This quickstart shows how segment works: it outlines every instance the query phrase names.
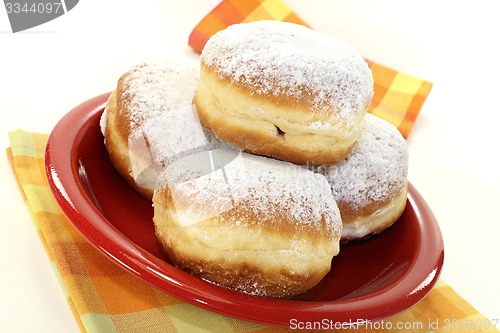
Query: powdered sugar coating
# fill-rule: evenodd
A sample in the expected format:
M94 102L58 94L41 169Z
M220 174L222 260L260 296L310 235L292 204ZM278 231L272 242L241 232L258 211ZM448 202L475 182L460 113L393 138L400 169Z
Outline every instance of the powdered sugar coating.
M212 143L215 142L220 145L218 138L213 135L206 136L207 130L203 129L192 106L192 100L195 93L199 76L199 70L197 65L178 60L168 59L140 64L129 70L123 78L122 98L126 101L131 130L128 141L130 147L147 147L155 165L164 166L181 157L193 152L206 150L213 147Z
M201 61L206 65L214 68L219 77L230 79L232 83L250 87L255 94L262 95L270 94L276 96L283 96L292 101L308 100L310 109L314 111L335 108L335 114L330 115L346 121L366 111L373 94L373 80L371 72L366 62L354 49L335 38L296 24L278 21L259 21L249 23L235 24L219 32L210 38L202 52Z
M295 229L322 230L332 237L339 237L341 230L340 213L331 193L330 187L324 176L312 172L296 165L268 158L245 153L225 150L215 150L192 155L178 160L169 166L162 177L164 186L169 186L181 225L189 225L231 211L243 212L243 216L230 214L234 219L231 223L236 224L263 223L269 226L285 223L292 225ZM253 216L253 222L249 220L248 214Z
M367 114L364 121L364 129L361 136L345 160L335 165L325 166L325 175L331 186L333 195L337 201L347 204L353 209L358 209L375 202L383 203L397 195L407 182L408 164L408 150L406 141L395 126L371 114Z

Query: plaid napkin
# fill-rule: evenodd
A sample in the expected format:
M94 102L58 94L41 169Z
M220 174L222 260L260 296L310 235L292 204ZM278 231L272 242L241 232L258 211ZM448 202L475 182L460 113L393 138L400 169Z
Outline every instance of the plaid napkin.
M374 95L372 104L368 111L390 122L396 126L405 138L408 138L422 106L432 87L432 83L416 77L411 76L366 59L374 77ZM234 0L224 0L204 18L195 28L190 35L188 43L196 52L201 52L210 36L232 24L260 20L280 20L309 26L282 0L250 0L246 1Z
M58 278L71 308L82 332L98 332L102 333L117 332L217 332L221 333L230 332L288 332L288 329L267 326L244 321L217 314L186 303L156 289L112 263L86 241L72 226L59 209L48 187L44 171L44 154L48 135L19 130L9 133L10 147L7 151L20 190L33 219L36 228L51 261L54 272ZM485 318L446 284L441 279L436 286L425 298L412 308L394 317L384 321L385 328L393 328L386 331L396 331L396 327L405 327L407 332L500 332L493 327L500 327L498 320ZM347 330L345 332L380 332L381 326L374 326L369 329L363 328Z

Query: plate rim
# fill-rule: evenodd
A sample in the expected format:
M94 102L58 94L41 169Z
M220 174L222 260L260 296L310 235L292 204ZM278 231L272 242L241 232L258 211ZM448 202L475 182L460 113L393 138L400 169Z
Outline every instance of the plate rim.
M374 321L385 319L408 309L420 301L434 286L440 275L444 259L444 244L439 226L432 212L423 198L409 181L408 200L417 215L420 231L427 230L426 237L419 237L426 243L421 243L416 259L403 277L374 293L340 301L305 301L277 299L248 295L204 282L205 290L201 291L196 287L202 280L181 270L153 255L133 242L107 221L106 217L94 206L90 207L88 203L90 199L86 194L82 184L69 177L77 172L76 161L72 160L76 141L82 134L84 126L97 113L102 111L110 93L108 92L92 98L78 105L62 117L49 135L45 155L45 171L50 191L61 210L70 222L87 241L107 258L126 271L167 293L194 305L223 315L267 325L289 327L292 319L304 322L313 322L331 318L325 316L326 310L335 317L335 322L348 323L360 319ZM375 317L368 318L356 318L351 315L375 307L371 305L374 299L378 305L385 304ZM419 273L421 283L417 286L405 284L405 277L417 269L423 267L426 273ZM102 220L106 222L103 229L95 226L95 220ZM116 240L128 246L125 252L123 247L116 244ZM432 252L427 244L432 244L437 250ZM224 297L220 297L220 289L223 289ZM71 196L75 191L82 196Z

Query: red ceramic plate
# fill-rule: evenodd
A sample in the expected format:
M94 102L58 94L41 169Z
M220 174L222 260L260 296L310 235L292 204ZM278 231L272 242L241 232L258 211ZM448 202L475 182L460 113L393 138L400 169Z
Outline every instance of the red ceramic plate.
M54 129L49 139L46 152L46 170L51 191L63 212L82 235L108 258L124 269L163 291L190 303L209 310L249 321L293 328L307 322L355 323L361 320L375 321L389 317L408 309L424 297L437 281L443 263L444 251L441 233L432 212L413 186L409 186L408 202L401 219L385 232L373 239L344 246L338 256L333 259L331 272L313 289L291 300L275 299L248 295L217 286L195 277L175 267L168 261L155 237L152 221L153 210L150 202L145 201L128 187L115 172L108 158L100 131L99 120L108 94L103 94L81 104L64 116Z

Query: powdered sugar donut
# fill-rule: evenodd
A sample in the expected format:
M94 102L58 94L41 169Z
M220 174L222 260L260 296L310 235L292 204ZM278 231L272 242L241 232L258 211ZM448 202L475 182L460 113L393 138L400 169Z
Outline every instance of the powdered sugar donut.
M186 156L169 165L161 177L153 198L154 206L154 222L157 235L172 263L202 278L224 286L250 294L274 297L289 297L306 291L319 282L330 269L332 258L338 253L342 225L339 212L331 193L330 186L323 176L296 165L259 156L227 150L214 150Z
M333 196L336 200L342 216L343 226L342 241L365 238L381 232L393 224L399 218L406 206L408 162L408 156L407 143L395 126L371 114L366 114L363 133L345 160L334 165L313 167L314 170L325 175L330 184Z
M133 67L120 77L116 88L109 97L101 122L101 126L105 139L105 144L112 162L119 174L137 191L147 199L151 199L159 173L166 165L179 158L193 152L210 149L217 145L226 145L201 126L192 106L192 100L194 96L199 76L197 65L173 59L168 59L139 64Z
M319 164L334 163L344 159L360 135L362 128L362 121L373 96L373 80L370 69L362 57L353 49L335 38L296 24L278 21L260 21L233 25L219 32L210 38L202 52L200 79L194 101L202 124L211 129L223 139L235 144L245 151L270 156L300 164L314 163Z

